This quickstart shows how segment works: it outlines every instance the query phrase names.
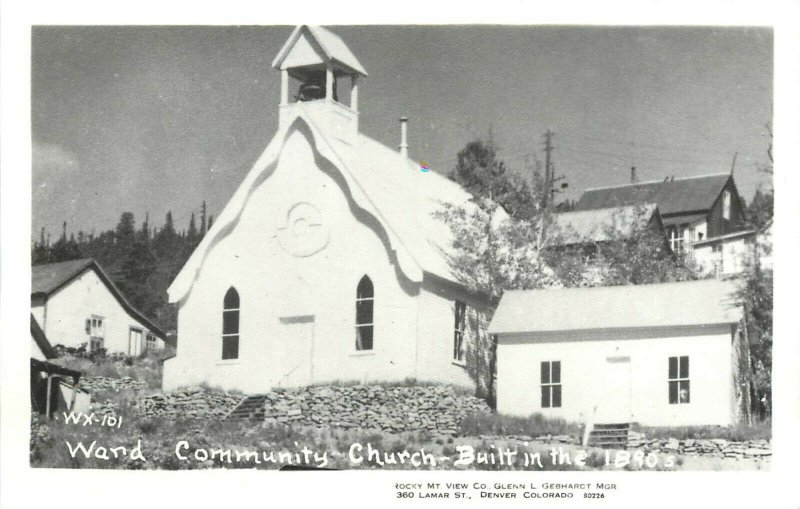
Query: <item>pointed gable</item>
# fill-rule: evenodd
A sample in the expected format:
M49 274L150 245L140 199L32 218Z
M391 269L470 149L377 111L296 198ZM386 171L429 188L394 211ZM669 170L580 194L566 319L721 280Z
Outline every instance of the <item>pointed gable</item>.
M338 64L348 70L367 77L367 72L349 48L339 36L322 27L303 25L299 25L292 33L272 63L274 68L283 70L292 67L298 67L324 63L329 61Z

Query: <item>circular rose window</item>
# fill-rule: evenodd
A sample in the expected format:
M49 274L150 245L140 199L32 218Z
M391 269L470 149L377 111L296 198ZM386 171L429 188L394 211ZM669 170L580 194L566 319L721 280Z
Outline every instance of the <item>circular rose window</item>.
M277 228L279 243L284 251L294 256L301 257L309 256L318 252L327 246L329 238L329 229L323 220L322 215L316 207L309 203L303 202L291 206Z

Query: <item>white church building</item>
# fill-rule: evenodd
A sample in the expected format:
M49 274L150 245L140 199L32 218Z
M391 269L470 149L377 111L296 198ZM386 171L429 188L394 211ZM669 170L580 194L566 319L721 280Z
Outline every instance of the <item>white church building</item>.
M448 226L431 216L445 204L468 206L471 196L458 185L408 158L403 120L401 148L396 152L359 132L358 84L368 73L340 38L321 27L297 26L273 62L282 79L277 132L168 290L169 300L179 306L177 355L164 363L164 389L201 383L255 393L275 388L339 381L359 382L417 380L473 385L466 363L471 336L486 329L480 316L485 302L457 282L451 271L452 238Z

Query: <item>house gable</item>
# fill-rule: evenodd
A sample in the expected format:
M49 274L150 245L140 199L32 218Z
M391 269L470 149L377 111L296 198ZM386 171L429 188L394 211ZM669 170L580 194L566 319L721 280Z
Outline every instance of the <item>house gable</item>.
M108 291L129 316L143 325L159 338L164 340L167 336L159 327L146 317L131 304L96 261L92 259L83 259L53 264L36 265L32 267L32 284L31 303L32 307L46 306L47 302L68 286L81 277L88 271L92 271L105 286Z

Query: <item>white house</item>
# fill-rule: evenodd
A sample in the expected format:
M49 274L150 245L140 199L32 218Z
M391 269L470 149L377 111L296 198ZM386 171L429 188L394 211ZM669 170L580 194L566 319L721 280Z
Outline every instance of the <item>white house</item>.
M124 353L128 355L139 355L148 350L159 350L164 348L164 332L132 306L99 265L93 259L81 259L49 264L32 266L31 312L43 331L54 345L77 348L85 344L88 352L103 347L110 353Z
M692 256L700 270L718 277L740 274L753 262L756 255L758 233L754 230L746 230L706 239L692 243Z
M277 132L168 290L170 302L177 303L179 343L176 357L165 361L163 384L166 389L203 382L251 393L282 387L334 381L421 380L473 385L466 363L471 328L480 330L483 300L467 291L451 273L452 236L448 227L431 215L445 204L467 205L471 196L459 186L407 157L404 120L399 152L384 146L359 132L358 84L368 73L340 38L322 27L297 26L273 62L282 80Z
M601 424L638 423L652 426L729 425L747 417L750 379L745 376L749 363L749 350L742 327L742 309L734 304L733 283L717 280L634 286L505 292L488 330L498 336L497 359L497 408L500 413L524 416L536 413L578 422Z

